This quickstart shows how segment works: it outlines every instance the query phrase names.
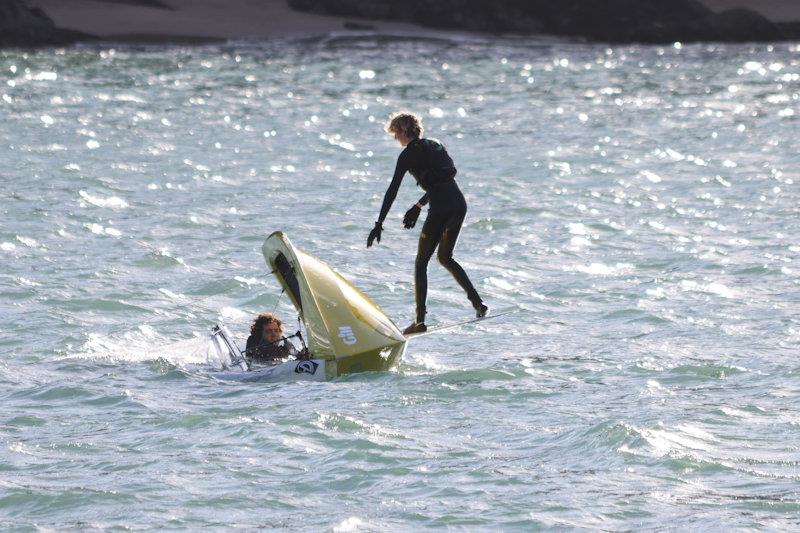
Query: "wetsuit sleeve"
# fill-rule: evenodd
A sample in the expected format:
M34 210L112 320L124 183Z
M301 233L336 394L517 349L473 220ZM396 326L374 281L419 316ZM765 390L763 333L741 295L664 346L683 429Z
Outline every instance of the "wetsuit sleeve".
M418 204L422 206L428 205L427 204L429 200L429 196L428 193L426 193L419 199Z
M403 178L408 169L404 155L406 152L402 152L398 158L394 174L391 182L385 194L378 221L379 223L383 223L395 199Z
M246 342L246 352L249 353L256 348L258 344L258 340L255 337L255 335L251 334L248 338Z

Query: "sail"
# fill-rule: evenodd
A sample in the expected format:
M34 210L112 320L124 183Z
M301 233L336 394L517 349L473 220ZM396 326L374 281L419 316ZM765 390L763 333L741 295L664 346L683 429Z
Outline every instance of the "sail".
M306 329L309 349L314 358L336 362L326 365L338 374L374 370L387 370L397 363L405 348L406 340L397 327L376 304L325 263L293 247L287 236L281 232L274 232L265 240L262 249L267 265L284 288L298 311Z

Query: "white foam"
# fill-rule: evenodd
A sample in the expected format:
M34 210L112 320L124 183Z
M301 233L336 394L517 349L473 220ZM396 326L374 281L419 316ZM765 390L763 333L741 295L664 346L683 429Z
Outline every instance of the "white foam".
M592 263L589 265L580 265L572 267L565 267L565 271L574 271L581 272L592 275L609 276L622 274L630 272L634 269L634 265L627 263L618 263L614 266L610 266L602 263Z
M658 299L661 299L666 297L664 289L661 287L659 287L655 289L648 289L646 290L646 294L651 297Z
M580 223L569 223L567 226L569 233L576 235L580 235L582 236L590 234L584 224Z
M181 300L185 299L185 295L175 293L164 288L160 288L157 290L163 294L174 300Z
M593 244L588 238L575 236L570 239L570 245L573 247L578 248L590 246Z
M332 529L334 533L345 533L368 530L372 530L373 528L367 524L361 519L352 515L333 527Z
M247 285L250 286L262 284L264 282L256 278L247 278L240 276L235 276L234 279L239 282Z
M725 285L720 283L713 282L705 286L705 290L713 294L716 294L725 298L736 298L736 293L731 289Z
M220 312L220 318L225 319L229 319L233 321L243 319L249 316L248 314L240 310L229 306L227 306L222 308Z
M106 235L114 237L119 237L123 234L118 229L108 227L108 228L96 223L88 223L83 226L93 233L99 235Z
M67 358L140 362L163 359L180 366L194 364L209 365L216 369L220 369L230 360L218 353L209 334L175 342L170 341L161 335L152 327L145 324L121 335L104 335L91 332L87 340L78 352L67 356Z
M44 71L36 74L29 77L29 79L36 81L55 81L58 77L57 73L53 72Z
M503 279L495 277L489 277L487 280L489 283L501 289L510 291L514 289L513 285L507 281Z
M34 239L17 235L16 240L28 247L34 248L38 246L38 242Z
M8 450L14 453L18 453L24 455L34 455L32 451L22 442L16 442L8 445Z
M640 172L639 176L644 178L653 183L658 183L662 181L663 181L661 177L653 172L647 170L643 170L645 171Z
M685 291L705 292L717 295L726 298L735 298L739 296L738 293L721 283L716 282L712 282L704 285L692 280L682 280L680 284L680 288Z
M79 192L80 197L87 203L99 207L104 208L121 209L128 208L129 204L123 199L115 196L111 196L106 198L100 198L102 197L92 195L81 189Z

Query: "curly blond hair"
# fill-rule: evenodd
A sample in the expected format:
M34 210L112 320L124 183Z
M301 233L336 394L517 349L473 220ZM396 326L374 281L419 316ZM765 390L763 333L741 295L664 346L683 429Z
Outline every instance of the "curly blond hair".
M424 130L421 117L413 113L405 111L390 114L389 120L385 126L385 130L389 133L401 132L407 137L411 139L420 138L423 134Z

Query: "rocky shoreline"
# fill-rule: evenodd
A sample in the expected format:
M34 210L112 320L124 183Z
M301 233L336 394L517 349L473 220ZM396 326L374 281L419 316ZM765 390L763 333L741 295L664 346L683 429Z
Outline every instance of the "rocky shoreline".
M0 5L0 47L27 47L68 45L77 42L93 40L93 36L82 32L58 28L54 23L42 10L29 7L20 0L4 0Z
M240 38L268 38L285 36L293 32L300 36L343 30L385 29L392 24L429 29L427 33L445 30L495 34L550 35L586 42L628 43L717 42L764 42L800 39L800 22L773 22L753 10L739 8L716 13L699 0L491 0L403 0L253 0L243 3L208 0L191 2L172 0L70 0L70 4L41 0L1 0L0 5L0 47L24 47L57 46L89 41L181 42L190 44ZM78 6L90 15L91 20L74 15ZM135 14L136 24L126 17L129 12ZM127 34L119 29L123 26L128 28ZM187 36L188 26L195 32ZM48 13L61 22L55 23Z
M288 0L291 7L300 11L378 20L401 20L439 29L472 31L489 33L546 34L594 42L625 43L662 43L707 41L730 42L775 41L800 38L797 24L776 24L754 11L746 9L735 9L716 13L697 0L575 0L566 1L542 0L495 0L491 2L483 0L439 0L435 3L424 0L406 0L402 3L391 0Z

